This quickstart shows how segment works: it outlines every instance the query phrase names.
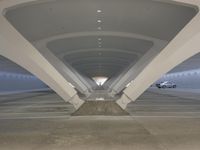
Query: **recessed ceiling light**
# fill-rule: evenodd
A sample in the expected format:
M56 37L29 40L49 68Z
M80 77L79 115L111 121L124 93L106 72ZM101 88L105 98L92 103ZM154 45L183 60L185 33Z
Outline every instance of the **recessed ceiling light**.
M102 97L98 97L100 98L96 98L96 101L101 101L106 100ZM103 86L101 84L103 83L99 83L98 86Z
M102 86L108 79L108 77L101 76L97 76L92 78L96 83L97 85ZM103 100L103 99L102 98L102 100Z
M99 38L97 39L100 41L103 39Z
M101 30L103 28L99 27L98 26L98 30Z
M76 87L72 84L68 82L68 83L71 87L75 88Z
M103 11L99 9L99 10L96 11L99 13L101 13Z
M103 46L99 45L100 48Z
M98 44L102 44L102 42L98 42Z
M103 22L99 19L99 20L96 21L99 23Z

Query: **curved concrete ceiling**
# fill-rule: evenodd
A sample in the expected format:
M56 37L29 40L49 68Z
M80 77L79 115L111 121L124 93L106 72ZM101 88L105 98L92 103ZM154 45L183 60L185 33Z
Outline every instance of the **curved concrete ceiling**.
M66 51L68 52L81 49L92 49L99 48L99 42L100 42L102 47L100 48L118 49L125 50L133 52L143 53L143 54L153 46L153 42L148 40L132 38L119 37L115 36L83 36L85 37L68 38L64 39L60 39L52 41L47 43L47 47L52 51L55 53L58 53L62 51Z
M110 77L115 74L121 71L128 66L139 59L139 56L141 56L150 49L154 44L150 41L140 39L128 38L115 37L103 36L96 37L95 35L90 37L84 37L74 38L60 39L52 41L47 43L47 48L55 54L56 56L61 58L64 62L69 64L81 73L88 75L91 78L95 76L100 76L98 75ZM118 65L117 69L113 73L113 69L105 66L109 63L110 67ZM89 73L88 63L90 63L90 69L93 73L86 74L85 69ZM99 66L101 66L101 71L99 70ZM99 47L99 43L101 43L101 47ZM94 73L95 69L98 73ZM86 69L86 65L83 64L88 64ZM85 51L81 51L82 48ZM103 70L107 68L109 70Z
M7 10L6 16L9 20L25 37L31 41L35 41L59 34L68 33L87 31L94 31L98 30L99 23L103 31L118 31L132 33L136 33L164 40L171 40L184 26L196 13L196 10L191 7L186 7L183 5L178 5L174 3L169 3L160 1L148 0L110 0L109 2L105 0L45 0L40 0L33 3L29 3ZM99 19L103 21L100 23L96 22ZM101 10L102 12L98 14L97 10Z
M108 1L104 0L40 0L24 3L7 9L5 15L12 25L28 40L37 47L40 52L45 50L41 47L36 46L39 42L43 41L47 49L44 49L50 51L66 65L70 65L74 68L81 74L85 75L91 78L95 76L106 76L110 78L115 77L121 73L127 68L134 65L150 50L155 46L155 40L167 42L166 44L171 41L182 28L194 17L197 12L195 6L177 3L170 1L140 0L112 0Z

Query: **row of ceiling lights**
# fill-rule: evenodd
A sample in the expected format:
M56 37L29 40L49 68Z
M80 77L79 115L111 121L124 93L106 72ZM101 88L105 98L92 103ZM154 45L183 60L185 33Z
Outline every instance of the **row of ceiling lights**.
M101 24L102 26L102 20L100 19L102 16L102 10L98 9L97 12L97 17L98 15L97 19L98 17L97 22L97 26L98 24L97 29L99 31L103 30L102 29ZM102 38L100 37L99 36L97 40L98 48L101 48L102 46ZM99 72L101 72L102 66L103 65L99 64L98 67ZM100 83L95 82L100 86L103 85L103 84L105 81L102 83L98 82ZM102 56L102 52L98 52L98 55L101 56Z
M99 31L103 29L102 28L101 26L102 20L101 19L97 19L98 28L97 26L97 28ZM101 48L102 46L102 39L100 38L98 38L98 47ZM98 14L98 18L102 12L102 10L98 9L97 12Z
M175 77L183 76L196 75L200 73L200 69L196 69L192 70L179 72L171 73L166 74L162 77L161 78Z
M0 77L4 77L13 78L26 79L37 79L35 76L31 75L20 74L14 73L4 72L0 72Z

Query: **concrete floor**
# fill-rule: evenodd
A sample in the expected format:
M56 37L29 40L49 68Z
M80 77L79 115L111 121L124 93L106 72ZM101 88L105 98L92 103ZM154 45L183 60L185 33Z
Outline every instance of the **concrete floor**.
M127 111L129 111L131 115L126 117L111 117L99 116L71 117L70 115L74 110L70 104L63 102L55 93L39 93L19 94L17 95L0 97L0 150L73 150L122 150L120 149L130 150L200 150L200 100L196 100L200 95L196 95L196 99L190 99L182 98L179 96L171 96L169 90L167 94L162 94L162 91L155 90L150 92L146 92L139 98L137 102L129 104Z

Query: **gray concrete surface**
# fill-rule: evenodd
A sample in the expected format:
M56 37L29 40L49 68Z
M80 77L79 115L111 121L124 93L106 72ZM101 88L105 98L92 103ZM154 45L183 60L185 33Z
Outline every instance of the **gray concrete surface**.
M127 109L131 114L130 116L114 116L116 117L97 116L73 117L69 115L74 111L72 105L65 103L54 93L33 93L18 95L0 97L0 150L83 150L158 150L200 150L200 100L186 99L174 96L161 94L153 92L145 92L135 103L130 103Z
M183 91L176 89L151 89L143 94L134 102L129 103L127 108L126 110L133 116L161 116L178 117L176 116L185 117L199 117L200 115L200 93L192 93L189 91Z
M17 94L6 96L0 96L0 119L9 119L21 118L19 119L26 118L47 118L64 117L68 116L73 112L75 111L74 106L70 104L63 101L59 96L54 93L48 92L34 92L36 93L31 93Z
M177 97L184 99L189 99L187 100L191 99L196 100L200 100L200 89L191 89L175 88L176 89L171 88L161 89L163 88L159 89L154 87L151 88L150 87L148 91L159 94L165 95L169 95Z

